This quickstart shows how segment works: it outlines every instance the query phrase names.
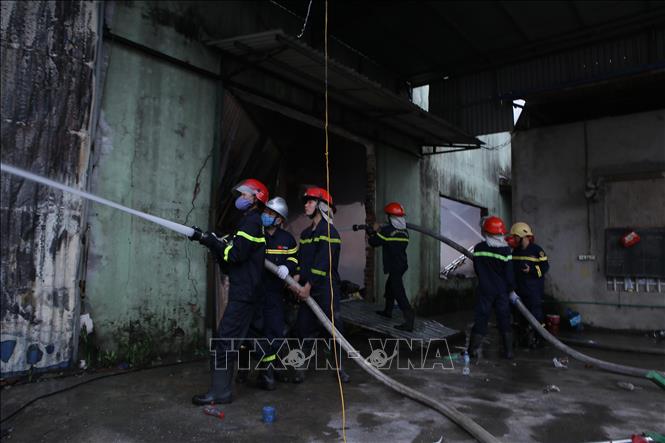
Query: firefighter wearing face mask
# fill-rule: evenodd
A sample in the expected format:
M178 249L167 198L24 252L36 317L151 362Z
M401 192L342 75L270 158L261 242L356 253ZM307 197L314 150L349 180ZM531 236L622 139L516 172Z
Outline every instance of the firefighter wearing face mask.
M469 353L476 358L480 355L482 341L487 332L488 321L493 307L495 311L498 326L504 346L503 353L504 358L513 358L513 336L510 319L510 297L514 290L514 276L511 250L504 237L506 231L504 223L501 218L494 216L483 218L481 224L484 241L474 246L474 269L478 278L477 297L474 320L469 346Z
M311 187L305 191L303 198L305 213L313 222L301 233L299 249L299 283L305 287L296 294L302 299L311 296L326 314L331 319L331 312L330 304L332 299L335 316L335 326L343 334L342 320L339 316L341 289L338 267L341 248L341 239L339 233L333 225L333 215L334 209L331 196L325 188ZM305 306L301 306L296 323L299 339L315 338L322 334L327 334L312 311ZM337 348L337 360L332 362L330 366L338 368L338 374L343 383L349 382L350 378L342 367L340 356L341 349ZM294 378L294 382L299 383L304 382L306 367L297 368ZM307 357L312 354L311 341L303 341L303 354Z
M516 291L519 296L532 315L542 324L544 319L542 306L544 290L544 277L549 268L548 258L544 250L535 243L534 235L529 225L523 222L517 222L512 226L508 240L513 248L512 256L516 285ZM522 325L525 330L525 344L532 347L537 346L538 339L536 334L523 321Z
M299 246L293 236L282 228L288 217L288 208L284 198L276 197L268 201L261 217L266 236L266 259L278 266L278 275L266 272L263 279L264 300L263 311L263 334L266 340L261 346L264 353L259 366L260 373L257 383L260 388L267 390L274 390L276 386L275 379L275 368L280 376L282 381L286 381L285 369L276 355L282 343L279 339L283 338L285 326L284 297L285 284L284 279L289 275L294 275L298 264L297 254Z
M404 323L395 326L395 328L406 331L413 331L415 318L415 313L411 306L407 297L402 278L408 267L406 250L409 240L409 235L406 229L405 212L401 204L393 201L384 207L389 223L380 227L377 223L369 234L368 239L369 244L374 247L383 247L383 272L388 275L385 287L385 308L376 313L391 319L393 306L396 300L404 318Z
M210 249L218 263L224 267L229 279L228 303L219 325L214 356L211 360L211 386L208 392L194 396L192 402L197 405L202 405L214 403L225 404L232 402L232 381L240 343L237 339L246 337L251 321L261 307L260 303L262 296L261 285L264 267L265 247L266 242L261 217L263 206L267 203L269 196L266 186L258 180L248 179L235 186L234 191L239 194L235 202L235 207L242 212L242 216L232 237L217 238L212 232L203 232L196 227L191 240L199 242Z

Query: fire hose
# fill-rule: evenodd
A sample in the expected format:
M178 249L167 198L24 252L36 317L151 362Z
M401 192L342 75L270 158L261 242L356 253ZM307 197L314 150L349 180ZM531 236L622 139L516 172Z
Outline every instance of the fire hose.
M499 440L467 416L461 413L454 408L436 400L397 381L387 376L363 358L352 358L367 373L385 385L401 394L432 408L436 410L464 429L480 442L498 442ZM332 336L334 327L326 315L312 298L308 297L304 301ZM335 327L334 336L344 350L350 355L360 355L357 351ZM288 285L294 288L302 288L291 276L287 276L285 280ZM277 266L265 259L265 268L277 275Z
M363 358L353 358L364 370L387 386L404 395L430 407L438 411L460 426L479 441L493 443L500 441L468 417L454 409L396 381L382 373ZM40 176L0 162L0 170L29 180L85 198L122 211L160 225L166 228L179 233L190 238L195 232L193 228L132 209L111 201ZM333 330L333 325L314 300L308 298L304 301L332 336ZM360 355L345 338L335 329L335 336L344 350L351 355ZM274 273L278 272L277 267L266 259L265 264L267 269ZM298 289L299 285L291 276L287 276L286 283Z
M549 332L529 311L519 298L516 298L513 303L534 329L549 343L559 350L567 354L575 359L595 366L605 371L632 376L653 379L654 373L658 375L658 371L651 370L607 362L584 354L569 347L560 341ZM407 222L407 228L424 234L440 241L450 246L463 254L473 261L474 255L462 246L447 238L428 229ZM365 227L359 224L358 228Z

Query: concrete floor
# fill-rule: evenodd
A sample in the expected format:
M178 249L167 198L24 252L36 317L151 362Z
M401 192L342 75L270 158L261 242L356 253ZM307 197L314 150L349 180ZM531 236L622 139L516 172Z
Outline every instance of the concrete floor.
M294 441L303 442L340 441L342 437L342 415L337 381L331 372L311 372L303 385L280 384L274 392L259 391L250 384L236 386L236 401L222 407L226 415L223 420L207 416L190 403L191 396L206 389L208 380L207 363L202 361L101 379L38 401L1 425L5 441L123 441L208 441L212 439L244 442L267 441ZM487 359L472 367L470 376L464 377L458 365L452 370L389 370L391 376L407 385L445 402L468 415L503 442L584 442L624 438L645 431L665 432L664 392L650 381L602 372L571 360L569 369L554 369L551 358L562 355L550 347L535 351L520 350L514 362L497 359L497 338L491 336ZM474 441L470 436L440 414L395 393L377 382L352 363L347 364L353 381L345 387L347 442L459 442ZM6 417L20 405L36 396L98 376L85 375L4 388L2 392L2 418ZM586 353L610 361L664 370L665 357L582 349ZM261 411L264 404L276 407L277 419L273 424L261 423ZM351 341L366 356L368 334L354 334ZM556 384L561 392L543 393L544 386ZM623 381L631 382L635 387L632 392L616 385ZM643 337L622 337L623 340L646 341ZM452 350L462 342L458 339L449 341Z

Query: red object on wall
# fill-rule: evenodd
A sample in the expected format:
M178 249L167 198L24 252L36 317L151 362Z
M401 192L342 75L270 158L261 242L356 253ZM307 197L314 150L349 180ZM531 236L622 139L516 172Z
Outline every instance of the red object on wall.
M626 248L627 248L631 247L639 242L640 242L641 238L640 237L635 231L632 231L628 233L621 237L620 241L622 245Z

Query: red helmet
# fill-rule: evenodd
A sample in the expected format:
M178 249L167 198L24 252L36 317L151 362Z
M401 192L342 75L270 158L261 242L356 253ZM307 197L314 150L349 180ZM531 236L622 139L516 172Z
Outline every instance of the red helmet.
M311 187L307 188L303 196L303 201L306 201L312 199L318 200L328 204L332 209L333 205L332 198L326 189L318 187Z
M405 212L404 209L400 203L396 202L391 202L384 207L385 214L401 217L405 216Z
M243 181L234 187L234 191L235 190L239 192L244 192L255 195L258 200L265 205L269 199L269 193L267 187L263 183L258 180L249 178Z
M488 216L483 222L482 228L484 232L493 235L502 235L507 233L506 228L504 223L502 219L496 216Z

